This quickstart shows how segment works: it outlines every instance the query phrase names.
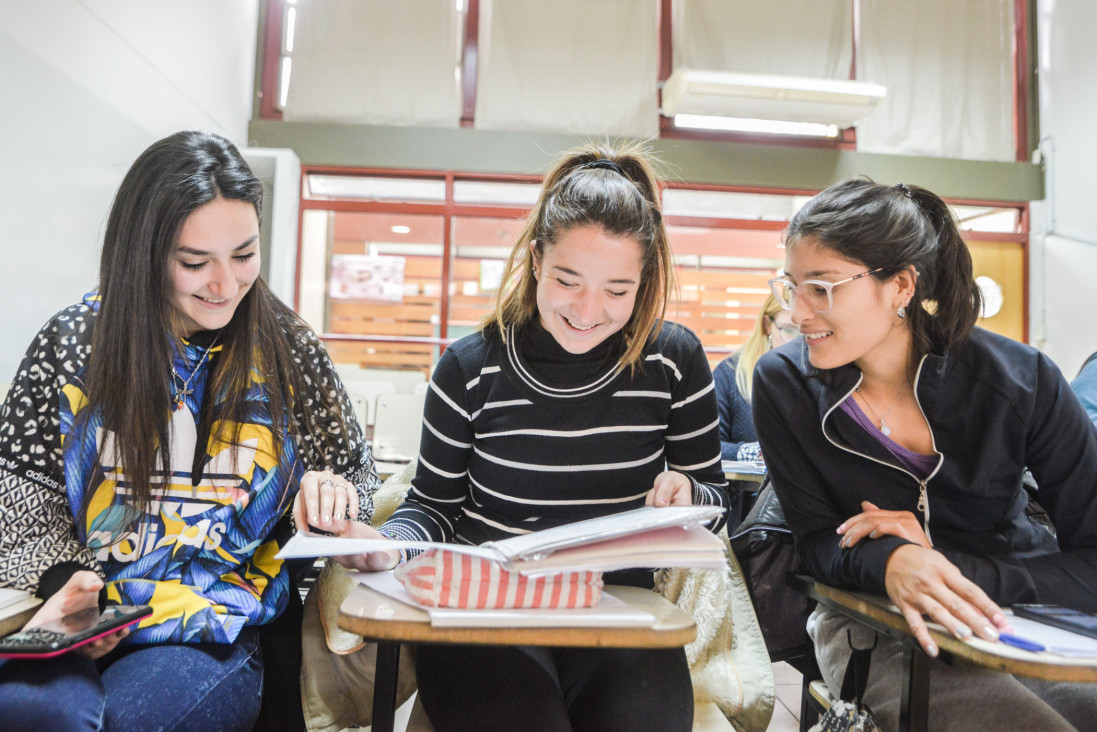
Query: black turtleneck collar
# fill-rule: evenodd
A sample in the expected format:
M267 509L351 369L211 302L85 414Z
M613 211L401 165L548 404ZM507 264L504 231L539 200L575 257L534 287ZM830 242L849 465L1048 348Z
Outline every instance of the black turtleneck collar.
M624 340L620 330L586 353L573 354L565 350L543 326L536 315L530 322L517 330L518 345L522 360L538 380L556 387L587 383L615 366L623 351Z

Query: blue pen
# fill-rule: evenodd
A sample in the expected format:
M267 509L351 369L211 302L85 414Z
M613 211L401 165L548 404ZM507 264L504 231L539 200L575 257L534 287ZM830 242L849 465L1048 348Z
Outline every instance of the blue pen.
M1042 644L1014 635L1006 633L999 633L998 637L1000 641L1008 645L1025 650L1037 652L1045 651L1047 649Z

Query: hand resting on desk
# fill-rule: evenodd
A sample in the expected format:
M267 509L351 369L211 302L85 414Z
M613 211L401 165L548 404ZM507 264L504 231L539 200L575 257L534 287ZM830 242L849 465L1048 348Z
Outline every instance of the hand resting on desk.
M888 558L885 574L885 585L888 596L903 614L912 632L928 655L936 657L938 650L930 635L924 615L939 623L960 639L968 639L973 633L986 640L996 640L999 632L1009 628L1004 612L978 586L963 576L958 568L937 551L914 544L908 544L895 549Z
M843 536L840 545L847 549L866 539L870 540L886 535L896 536L912 542L893 551L889 557L885 572L886 593L903 614L912 632L928 655L936 657L938 650L930 635L924 616L938 622L960 639L969 638L973 633L987 640L996 640L1000 631L1008 630L1008 623L1000 608L975 584L963 576L959 569L941 554L933 549L918 519L910 511L887 511L881 509L866 500L861 505L864 510L841 524L836 531Z

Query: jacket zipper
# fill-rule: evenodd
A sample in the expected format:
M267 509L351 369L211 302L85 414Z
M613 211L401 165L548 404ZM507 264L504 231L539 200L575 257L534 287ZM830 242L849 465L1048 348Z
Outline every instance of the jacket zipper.
M839 400L824 414L822 428L823 434L830 443L842 450L899 471L907 475L919 485L917 508L922 514L925 534L932 548L933 544L930 526L930 510L927 489L927 482L934 477L939 470L943 462L943 458L937 450L932 427L926 418L919 399L917 390L921 372L926 356L923 356L919 363L913 386L915 400L930 432L933 450L938 456L937 466L933 470L925 479L920 479L903 467L886 462L844 446L832 439L827 432L826 421L834 410L857 389L863 381L863 373L843 398Z

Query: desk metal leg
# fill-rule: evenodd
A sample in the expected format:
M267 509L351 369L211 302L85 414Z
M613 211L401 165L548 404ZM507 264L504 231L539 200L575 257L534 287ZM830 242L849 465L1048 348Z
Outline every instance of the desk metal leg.
M379 641L377 645L372 723L371 732L393 732L397 693L397 682L399 667L400 643Z
M909 644L904 644L903 661L903 672L899 726L900 732L926 732L928 728L929 678L929 658L921 649Z

